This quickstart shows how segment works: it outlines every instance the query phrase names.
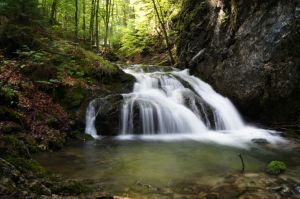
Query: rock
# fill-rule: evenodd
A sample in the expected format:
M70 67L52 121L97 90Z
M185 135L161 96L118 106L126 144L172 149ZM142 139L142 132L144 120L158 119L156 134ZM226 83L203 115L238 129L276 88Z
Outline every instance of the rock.
M109 96L102 98L94 100L94 106L97 113L95 124L98 134L105 135L110 135L108 136L117 135L120 131L120 117L123 98L121 95L109 95Z
M261 198L266 199L280 199L280 197L276 194L270 193L263 191L257 191L259 192L251 193L246 193L240 196L238 199L263 199Z
M282 191L281 189L280 194L284 196L288 196L292 195L292 190L289 188L290 187L285 184L282 185Z
M268 144L269 142L265 139L252 139L251 141L256 144Z
M299 118L300 106L300 90L299 86L300 80L300 62L299 58L300 50L300 19L294 16L299 15L299 5L298 1L268 0L240 1L235 0L229 1L220 1L188 0L184 5L177 23L180 34L177 45L177 52L179 59L179 68L190 68L192 72L211 84L218 91L232 99L244 114L257 120L274 121L286 121L290 122Z
M298 194L300 194L300 186L296 186L298 187L295 187L295 192Z
M208 199L219 199L219 194L217 193L212 192L214 193L209 193L205 195L205 198Z

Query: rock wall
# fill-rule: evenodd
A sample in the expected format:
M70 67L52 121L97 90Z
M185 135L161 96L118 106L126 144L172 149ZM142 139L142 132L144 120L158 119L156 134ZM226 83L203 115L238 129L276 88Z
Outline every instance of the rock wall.
M179 38L177 47L179 60L179 67L190 68L193 73L211 84L214 88L234 101L245 115L261 121L284 122L293 122L300 119L300 48L300 0L254 0L250 1L242 0L185 0L178 24Z

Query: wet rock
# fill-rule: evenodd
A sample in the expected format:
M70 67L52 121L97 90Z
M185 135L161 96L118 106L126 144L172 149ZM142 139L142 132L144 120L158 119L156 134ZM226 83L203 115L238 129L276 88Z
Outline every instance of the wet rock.
M300 194L300 186L296 186L298 187L295 187L295 192L298 194Z
M209 193L205 195L205 199L219 199L219 194L217 193Z
M279 198L281 197L276 194L270 193L263 191L257 191L259 192L251 193L246 193L239 197L238 199L263 199L261 198L266 199L281 199Z
M97 114L95 124L98 134L105 135L109 135L109 136L118 134L120 130L120 118L121 108L123 100L123 97L120 95L109 95L109 96L102 98L101 98L94 100L94 105L95 111Z
M30 191L31 189L33 192L38 194L41 195L51 196L52 195L51 190L46 187L42 184L41 183L40 181L36 180L35 180L29 184Z
M288 185L284 184L282 186L282 191L281 189L280 194L284 196L288 196L292 195L292 191Z
M192 72L211 84L220 92L234 101L244 113L253 118L268 121L273 120L290 122L297 119L300 108L299 104L300 96L299 84L300 78L300 63L299 58L300 50L299 46L300 40L300 21L298 17L299 13L299 2L295 1L274 0L234 1L220 1L188 0L182 10L178 24L180 34L177 45L179 61L179 66L183 68L190 68Z
M242 191L238 186L230 184L223 184L225 185L221 185L213 189L213 191L219 193L219 198L225 199L229 199L236 198L242 193Z
M251 141L256 144L268 144L269 142L265 139L252 139Z

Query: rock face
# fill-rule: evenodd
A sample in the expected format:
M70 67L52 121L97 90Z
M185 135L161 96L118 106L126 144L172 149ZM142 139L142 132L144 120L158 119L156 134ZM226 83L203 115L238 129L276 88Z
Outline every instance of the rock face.
M121 94L118 94L114 95L110 95L103 98L101 98L95 99L95 109L97 113L95 124L98 134L104 135L107 136L118 135L120 130L120 116L123 98Z
M300 109L300 20L300 0L255 0L251 1L241 0L187 0L182 10L178 23L180 36L178 44L179 67L190 68L194 74L213 85L218 91L232 99L245 115L250 117L266 121L289 121L298 120Z

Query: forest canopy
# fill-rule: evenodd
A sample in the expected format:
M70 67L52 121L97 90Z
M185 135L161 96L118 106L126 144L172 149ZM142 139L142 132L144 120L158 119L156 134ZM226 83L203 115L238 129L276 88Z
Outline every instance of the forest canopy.
M173 52L175 40L172 36L174 35L176 29L174 25L181 7L182 2L173 0L67 0L69 1L60 0L0 0L0 30L1 36L7 38L8 30L13 31L11 24L17 24L20 30L20 24L25 26L29 25L37 27L51 28L58 36L79 42L99 52L106 53L112 51L116 53L120 56L127 57L133 56L136 54L149 54L156 47L168 52L170 62L174 63ZM9 27L2 25L10 23ZM21 33L26 35L27 33Z

